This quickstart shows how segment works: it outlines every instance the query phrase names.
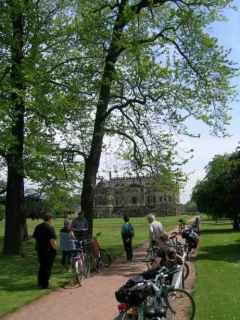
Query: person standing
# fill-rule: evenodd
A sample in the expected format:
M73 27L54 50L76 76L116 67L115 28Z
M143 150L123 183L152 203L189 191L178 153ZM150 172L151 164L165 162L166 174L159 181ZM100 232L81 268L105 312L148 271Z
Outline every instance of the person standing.
M156 245L160 247L165 247L166 245L166 241L168 240L168 236L167 233L165 233L162 223L156 220L155 216L153 214L149 214L147 217L147 218L149 225L149 234L150 246Z
M89 235L89 226L88 221L85 217L82 211L80 211L79 213L78 211L78 216L72 221L71 228L74 233L75 237L79 240L84 240L88 239Z
M127 261L132 261L133 256L132 241L132 240L134 236L134 229L130 222L129 221L129 217L125 215L123 218L124 220L124 224L122 225L121 234L125 251L126 253Z
M56 256L57 245L56 244L56 235L55 230L53 224L53 216L50 214L45 214L43 218L44 222L36 226L33 235L36 241L36 248L38 256L39 261L38 282L38 286L43 289L47 289L49 286L49 281L51 274L52 267Z
M61 262L63 266L69 268L71 263L71 259L73 251L76 249L75 241L76 239L72 230L71 229L71 223L67 220L65 220L64 223L64 227L61 229L60 234L60 248L62 251L62 258Z

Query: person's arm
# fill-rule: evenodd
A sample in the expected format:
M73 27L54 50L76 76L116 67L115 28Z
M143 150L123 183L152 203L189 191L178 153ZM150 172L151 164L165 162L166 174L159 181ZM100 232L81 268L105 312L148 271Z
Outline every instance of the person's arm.
M70 231L70 235L72 239L72 240L76 240L76 238L74 234L73 230Z
M49 234L50 241L49 239L52 248L55 250L57 250L57 243L56 241L57 237L55 231L55 230L52 226L50 230L50 236Z
M50 243L53 249L56 250L57 250L57 244L56 239L50 239Z
M149 228L149 246L152 247L154 241L155 241L153 229L153 227L150 223Z
M182 265L183 263L183 258L179 255L177 253L176 258L176 260L177 264Z

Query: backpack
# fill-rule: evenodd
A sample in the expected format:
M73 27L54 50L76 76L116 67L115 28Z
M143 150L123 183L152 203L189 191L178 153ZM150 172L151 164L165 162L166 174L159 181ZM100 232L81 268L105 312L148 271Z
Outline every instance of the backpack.
M118 302L122 303L126 303L131 306L138 306L149 296L153 295L153 291L151 283L146 280L140 275L141 276L138 276L128 280L126 284L121 287L115 292L115 296Z
M122 227L122 234L123 238L132 238L134 235L134 231L133 226L129 223L125 223Z

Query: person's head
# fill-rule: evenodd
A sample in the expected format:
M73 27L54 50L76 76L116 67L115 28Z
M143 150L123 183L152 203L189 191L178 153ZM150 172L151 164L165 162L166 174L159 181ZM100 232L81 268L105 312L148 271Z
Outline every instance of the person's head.
M79 219L79 220L83 219L84 216L83 211L81 211L81 210L77 212L77 219Z
M149 214L148 216L147 214L147 219L149 223L153 223L151 222L155 221L155 216L153 214Z
M71 228L71 224L69 220L65 219L64 222L64 228L68 230L72 229Z
M129 222L129 217L126 215L124 215L123 218L124 222Z
M50 224L54 223L53 222L53 218L52 214L48 213L45 213L43 217L44 222L46 222Z

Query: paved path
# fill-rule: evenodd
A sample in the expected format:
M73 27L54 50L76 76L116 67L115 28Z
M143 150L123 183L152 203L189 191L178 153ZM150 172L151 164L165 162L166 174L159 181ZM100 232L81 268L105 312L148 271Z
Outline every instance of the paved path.
M73 289L60 289L20 309L16 312L3 317L2 320L77 320L113 320L117 315L117 302L115 299L115 291L126 282L128 278L141 272L146 269L146 264L142 261L146 253L146 245L145 245L135 250L134 263L126 263L123 258L117 259L110 268L101 274L92 277L84 281L82 287Z

